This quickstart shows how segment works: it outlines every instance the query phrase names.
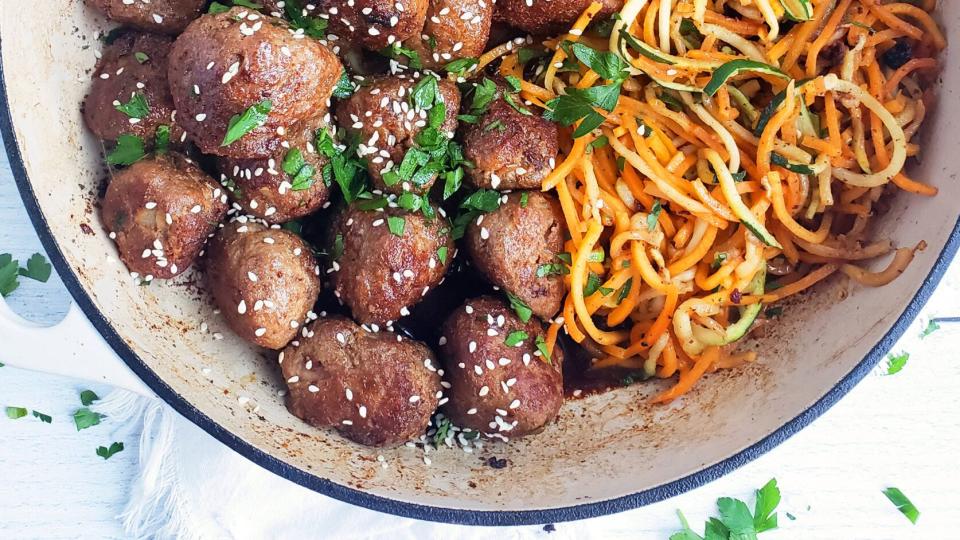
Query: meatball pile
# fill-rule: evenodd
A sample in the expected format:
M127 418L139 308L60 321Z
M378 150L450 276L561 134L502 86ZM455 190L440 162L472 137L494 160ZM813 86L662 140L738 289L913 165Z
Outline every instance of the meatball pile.
M565 23L581 4L495 3L478 0L332 0L314 3L268 0L247 6L194 0L85 0L88 5L124 27L104 44L82 112L86 125L105 145L110 173L100 208L102 223L136 282L172 279L195 267L223 321L239 339L276 353L286 386L288 410L312 426L334 429L359 445L392 446L422 438L439 417L461 429L504 440L537 432L555 418L563 402L563 350L546 345L546 324L558 313L565 293L562 276L552 271L568 237L558 202L538 189L558 155L558 127L520 107L506 80L446 74L447 64L481 57L497 19L536 34ZM489 97L478 106L478 84Z

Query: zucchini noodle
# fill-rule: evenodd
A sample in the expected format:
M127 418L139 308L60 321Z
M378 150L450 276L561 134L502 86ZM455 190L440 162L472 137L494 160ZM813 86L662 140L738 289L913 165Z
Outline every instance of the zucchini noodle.
M890 239L868 237L869 225L883 194L900 190L918 196L934 196L937 189L906 176L905 165L921 148L914 140L929 107L930 92L923 92L936 78L946 40L931 14L936 2L893 3L880 0L812 0L806 21L791 21L778 0L627 0L604 35L596 32L601 3L591 3L565 35L542 42L551 52L541 66L529 70L518 61L517 43L492 49L479 64L519 81L520 96L529 107L549 108L571 88L583 91L619 89L617 103L598 110L600 126L575 139L576 121L561 130L561 152L555 168L542 182L543 191L555 191L569 229L567 295L562 314L551 327L550 348L559 329L597 353L592 369L642 370L644 377L679 378L653 401L665 403L686 393L704 374L755 360L757 352L738 352L738 344L766 315L765 306L800 294L835 274L871 288L885 285L904 272L924 244L898 249ZM569 68L567 41L578 41L624 66L619 81L601 66ZM891 63L906 40L914 56ZM588 282L603 284L585 293Z

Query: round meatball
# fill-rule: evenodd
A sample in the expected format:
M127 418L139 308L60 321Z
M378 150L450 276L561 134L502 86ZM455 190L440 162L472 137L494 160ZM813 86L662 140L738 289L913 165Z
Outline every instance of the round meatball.
M234 8L224 13L205 15L190 25L175 42L171 50L168 72L171 92L178 112L178 120L203 153L236 158L268 157L272 152L276 135L284 130L298 129L298 124L315 127L326 114L332 91L341 74L342 66L334 54L314 39L298 39L281 20L244 8Z
M361 323L386 324L408 314L408 308L417 303L432 288L440 283L454 254L454 246L447 220L439 215L429 220L419 213L408 213L398 208L386 208L376 211L364 211L352 205L338 216L334 225L331 252L336 258L333 262L330 280L337 297L349 307L354 318Z
M479 187L497 189L539 189L542 181L553 168L559 149L557 125L537 115L525 115L498 96L475 124L467 124L462 137L465 157L474 164L474 168L468 168L467 173L472 183Z
M316 301L320 289L319 270L309 246L297 235L284 229L272 228L244 217L223 227L208 247L207 275L208 285L229 326L242 338L257 345L272 349L280 349L293 339Z
M412 105L411 92L421 80L397 76L374 79L371 84L361 87L349 98L339 103L336 108L338 124L358 134L361 145L357 153L368 161L368 170L375 186L379 189L395 193L410 191L421 193L428 191L436 178L436 174L419 176L415 175L409 180L400 180L389 185L384 180L383 173L398 170L408 149L417 145L416 137L427 124L428 111ZM445 105L445 116L439 129L447 136L451 136L457 125L456 117L460 102L460 94L455 84L447 80L442 80L437 83L436 97ZM430 110L438 105L432 104ZM406 111L414 111L412 115Z
M181 141L184 132L174 121L174 107L167 80L168 54L174 39L169 37L135 32L127 32L117 38L103 49L101 58L93 75L93 83L89 95L85 98L83 116L88 129L101 139L114 141L122 134L130 134L140 137L147 146L154 144L156 128L161 125L170 126L170 139L175 145Z
M539 36L554 34L567 31L570 27L593 0L500 0L496 3L495 20ZM601 9L593 19L597 20L607 18L620 10L623 5L623 0L599 0L602 4Z
M425 68L439 70L456 59L481 56L486 48L493 16L493 2L482 0L436 0L429 4L423 29L420 31L419 38L411 39L404 44L417 52Z
M156 278L169 279L188 269L200 253L207 238L226 214L227 204L214 180L208 176L190 160L178 154L167 154L139 161L114 175L107 188L101 207L101 217L110 237L116 241L120 257L130 271L146 281Z
M192 20L200 16L206 0L86 0L87 5L101 12L110 20L147 31L169 34L177 34L183 31Z
M321 178L321 171L329 160L317 151L314 142L315 129L299 129L289 138L277 136L273 144L274 149L269 157L244 159L219 158L218 165L222 175L221 180L226 190L245 212L273 223L282 223L310 214L324 205L329 200L329 190Z
M508 437L516 437L536 432L556 416L563 402L562 353L558 346L547 359L538 350L536 343L544 334L542 323L534 317L524 324L503 301L488 296L470 300L454 311L444 323L441 354L445 371L444 378L450 385L446 393L450 400L441 408L456 426L469 428L488 434L496 433Z
M358 443L371 446L388 446L397 445L424 434L442 391L433 351L423 344L389 332L372 332L345 318L334 317L317 321L308 326L308 336L301 339L298 346L287 347L281 354L280 365L289 390L287 406L294 415L317 427L333 427L346 437Z
M566 232L565 221L558 201L551 196L538 191L511 193L499 208L470 223L465 234L465 242L473 265L492 283L508 291L527 304L537 316L547 320L559 311L565 295L565 288L561 275L544 271L540 268L557 262L556 255L562 251Z
M390 45L415 37L423 26L429 0L322 0L317 2L319 15L329 21L328 37L329 41L344 40L358 44L372 51L379 51Z

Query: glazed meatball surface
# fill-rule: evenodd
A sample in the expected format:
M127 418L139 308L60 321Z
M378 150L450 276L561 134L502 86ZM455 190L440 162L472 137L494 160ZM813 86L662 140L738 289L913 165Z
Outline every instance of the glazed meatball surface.
M202 8L206 5L206 0L86 0L86 4L96 9L102 13L109 19L125 25L131 26L147 31L170 34L179 34L194 19L200 16Z
M285 22L246 8L235 8L215 15L205 15L190 25L171 48L168 76L179 122L203 153L236 158L268 157L273 149L272 142L278 131L298 129L298 124L317 126L326 113L332 91L341 74L342 66L334 54L316 40L310 38L296 39ZM254 120L245 123L249 129L232 143L226 139L232 118L236 122L255 105L262 113L269 108L262 123Z
M467 57L479 58L486 48L493 16L493 2L484 0L435 0L428 5L424 26L417 36L404 44L417 52L424 67L438 71L454 60Z
M394 43L405 41L416 36L423 26L429 0L321 0L316 3L320 15L327 15L329 21L328 38L332 41L344 40L356 43L372 51L379 51ZM338 40L333 40L331 36L336 36Z
M260 346L272 349L281 349L296 336L315 302L320 290L319 271L310 248L299 236L286 230L270 228L250 219L242 218L224 226L213 239L208 247L207 276L208 285L229 326L243 339Z
M272 223L282 223L310 214L323 206L329 199L329 190L321 177L321 171L328 161L326 157L317 152L314 143L315 129L298 129L289 138L277 136L272 144L273 150L268 158L239 159L223 158L218 159L218 167L225 179L221 179L228 194L248 213Z
M416 145L416 137L427 123L427 111L412 106L410 96L419 79L393 76L379 78L360 88L349 98L339 103L336 109L337 120L341 126L359 135L362 146L358 152L368 163L368 170L375 186L380 189L396 193L404 191L427 192L435 181L436 175L414 181L402 181L388 186L383 179L383 172L398 169L408 149ZM455 84L447 80L442 80L437 83L438 95L445 105L445 115L439 130L449 134L457 127L457 114L460 104L460 94ZM408 110L414 110L413 119L408 118Z
M177 154L169 154L139 161L114 175L107 188L101 207L101 215L105 228L116 243L120 257L130 271L149 281L146 276L168 280L188 269L197 257L209 235L226 214L227 207L215 182L191 161Z
M88 129L101 139L113 141L123 134L130 134L140 137L148 147L153 146L157 126L164 125L170 126L170 141L176 145L180 142L183 132L174 121L174 106L167 81L168 55L173 41L171 37L133 32L126 32L104 48L96 69L93 74L93 81L90 92L84 101L83 116Z
M441 408L454 424L489 434L498 433L506 437L517 437L538 431L548 422L555 418L563 402L562 352L557 346L548 362L537 352L536 339L544 335L542 323L534 317L524 324L504 301L490 297L471 299L453 312L444 323L441 354L445 372L444 379L452 385L445 393L450 400Z
M537 275L539 267L557 262L556 255L562 251L566 232L565 221L558 201L553 197L538 191L509 193L507 200L498 209L483 216L479 223L475 220L468 226L465 236L465 241L472 263L490 282L509 291L529 306L536 315L544 319L549 319L559 311L565 294L563 279L561 275Z
M454 247L447 220L439 215L430 221L419 213L409 213L397 208L386 208L381 211L365 211L352 204L337 217L331 239L331 252L339 257L334 261L330 279L336 295L350 309L354 319L362 323L384 324L399 319L431 289L440 283L454 255ZM399 236L390 230L402 230Z
M552 169L559 150L558 131L556 124L537 115L528 115L521 113L503 99L501 94L475 124L467 124L462 137L465 157L475 165L466 170L472 182L479 187L497 189L539 189L542 181Z
M442 391L433 352L423 344L388 332L371 332L340 316L316 321L308 327L309 335L299 340L299 347L286 347L281 356L281 368L289 390L287 406L294 415L317 427L332 427L351 440L368 446L390 446L399 444L424 434Z
M536 35L541 35L553 34L567 31L584 10L591 4L592 0L497 0L495 11L495 20ZM619 11L623 5L623 0L599 0L603 5L594 20L600 20L608 17Z

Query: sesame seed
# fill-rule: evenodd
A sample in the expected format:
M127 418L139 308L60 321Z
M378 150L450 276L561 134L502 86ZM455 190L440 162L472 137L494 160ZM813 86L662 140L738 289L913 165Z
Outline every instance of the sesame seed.
M361 418L366 418L367 414L367 409L366 407L361 405L358 410L359 414Z
M244 314L246 311L246 304L244 300L241 300L239 304L238 305L237 310L239 314Z
M417 402L420 400L420 396L416 395L411 395L408 401L412 404Z
M287 383L289 383L291 384L299 382L299 376L295 375L287 379Z
M489 387L485 385L479 390L479 391L478 395L481 397L486 396L489 392Z
M255 336L260 337L261 337L266 334L267 329L263 327L262 327L255 329Z

